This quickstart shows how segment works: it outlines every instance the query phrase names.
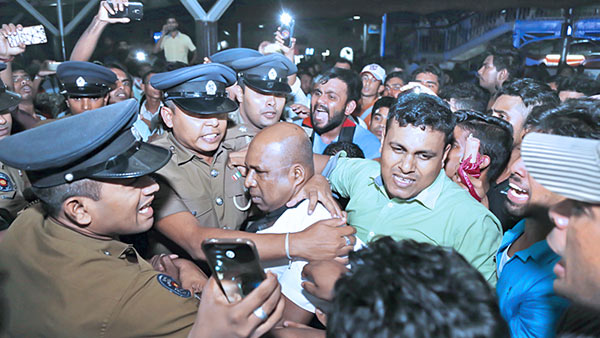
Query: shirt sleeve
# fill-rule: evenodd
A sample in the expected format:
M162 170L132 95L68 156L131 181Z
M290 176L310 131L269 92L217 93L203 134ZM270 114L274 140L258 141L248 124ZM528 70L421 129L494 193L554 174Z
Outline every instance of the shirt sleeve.
M198 308L198 301L193 297L186 298L179 296L160 284L157 278L158 273L151 271L147 271L140 274L133 280L116 305L106 328L104 337L121 337L125 336L136 337L164 336L173 337L186 337L193 326Z
M542 281L533 289L526 292L518 307L518 312L512 314L512 318L506 318L509 325L512 337L551 337L555 335L555 329L560 318L567 307L568 303L565 299L556 295L553 291L552 282L553 278L547 278Z
M364 185L369 184L364 180L369 180L373 170L371 168L379 167L375 162L370 160L351 158L338 158L335 168L331 170L328 178L333 190L337 192L344 198L350 198L357 185Z
M155 198L152 204L156 214L155 221L157 221L167 216L181 212L189 212L188 208L174 190L163 180L157 179L158 184L159 183L160 187L159 191L155 194Z
M196 50L196 46L193 43L191 39L191 37L190 39L188 35L187 40L187 42L188 48L190 52L194 52Z
M467 261L477 269L490 284L495 287L497 282L496 265L494 261L495 254L501 243L502 235L498 225L490 215L485 215L475 219L469 224L461 228L465 231L455 236L457 242L454 247Z

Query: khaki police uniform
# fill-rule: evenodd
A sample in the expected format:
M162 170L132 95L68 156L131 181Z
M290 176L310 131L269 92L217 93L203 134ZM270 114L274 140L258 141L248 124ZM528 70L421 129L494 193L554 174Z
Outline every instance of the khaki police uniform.
M227 128L227 133L225 137L225 142L233 146L234 151L238 151L243 149L247 147L254 137L255 137L256 133L251 130L246 124L240 123Z
M236 169L228 169L227 164L229 153L234 150L234 146L228 141L223 141L215 153L211 165L195 155L176 140L173 134L169 132L164 136L152 142L152 144L171 150L173 156L166 166L156 172L161 188L157 194L153 205L156 214L155 219L157 220L176 213L188 211L198 219L200 226L207 227L229 229L239 229L246 218L248 212L239 209L248 209L249 199L244 187L244 179Z
M27 179L23 171L9 167L0 162L0 230L5 230L17 216L17 213L23 209L28 204L23 195L24 189L28 186Z
M40 204L25 210L10 227L0 247L0 273L10 277L1 284L5 304L2 313L5 331L9 336L20 337L44 336L49 337L143 337L157 336L184 337L189 333L196 317L198 302L188 291L160 281L158 277L165 277L152 268L150 264L140 257L132 246L115 240L101 240L88 237L64 226L43 214Z

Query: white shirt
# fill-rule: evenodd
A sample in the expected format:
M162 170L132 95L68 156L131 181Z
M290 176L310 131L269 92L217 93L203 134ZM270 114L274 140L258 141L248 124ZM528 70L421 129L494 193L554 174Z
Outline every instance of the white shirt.
M302 288L301 284L304 280L301 275L304 267L308 262L300 259L294 259L290 266L287 259L281 260L269 261L262 264L266 271L270 271L276 274L281 285L282 293L290 300L298 306L307 311L314 313L316 307L323 308L323 301L309 294ZM318 221L332 218L330 213L319 203L311 216L307 214L309 200L304 200L298 205L285 211L271 227L258 232L259 233L274 233L278 234L291 232L292 233L302 231ZM357 241L354 247L355 251L363 247L364 243L357 238Z

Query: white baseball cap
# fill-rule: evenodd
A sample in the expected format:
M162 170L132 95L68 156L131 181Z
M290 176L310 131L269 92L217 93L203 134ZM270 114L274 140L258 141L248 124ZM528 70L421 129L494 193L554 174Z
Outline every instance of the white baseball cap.
M384 68L377 64L371 64L367 65L362 69L361 74L367 72L371 74L378 80L383 82L385 80L386 74Z

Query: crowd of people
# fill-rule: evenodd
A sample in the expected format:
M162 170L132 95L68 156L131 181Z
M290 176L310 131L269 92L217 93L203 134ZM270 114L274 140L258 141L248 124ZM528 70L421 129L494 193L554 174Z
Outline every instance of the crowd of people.
M7 38L22 29L21 25L3 24L0 36L0 336L117 337L182 336L195 337L567 337L600 335L596 319L600 306L600 128L600 84L586 75L565 67L554 75L525 69L519 50L491 46L475 76L455 76L434 64L386 64L376 61L358 65L342 57L327 64L294 61L295 39L288 45L279 30L267 49L230 48L206 57L201 64L192 40L178 29L177 18L168 18L154 49L164 60L133 68L117 59L93 60L104 29L111 24L127 24L130 19L109 17L129 4L125 1L101 2L98 12L73 49L69 61L23 64L26 45L10 46ZM227 295L223 274L209 270L204 244L212 239L252 241L266 275L248 294L233 299Z

